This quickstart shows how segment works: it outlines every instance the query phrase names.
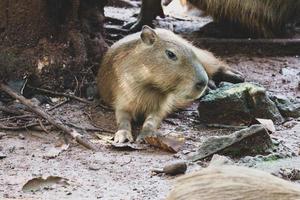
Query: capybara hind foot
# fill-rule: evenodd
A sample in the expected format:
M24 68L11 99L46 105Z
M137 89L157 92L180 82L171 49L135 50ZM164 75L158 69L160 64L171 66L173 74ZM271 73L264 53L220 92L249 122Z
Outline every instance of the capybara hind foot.
M117 143L123 143L127 141L132 142L134 142L134 140L131 132L127 130L118 130L115 134L114 138L114 142Z

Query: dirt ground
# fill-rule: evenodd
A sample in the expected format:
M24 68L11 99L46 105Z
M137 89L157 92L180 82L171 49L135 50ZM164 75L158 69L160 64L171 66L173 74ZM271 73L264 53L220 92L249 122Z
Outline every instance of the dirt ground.
M0 159L0 199L94 199L117 200L148 200L164 199L172 186L175 177L151 173L151 169L160 168L173 161L186 160L197 151L197 148L207 137L228 134L234 131L233 129L209 128L198 122L197 101L190 107L171 115L161 126L160 131L163 134L175 133L184 135L186 142L181 151L175 154L165 152L151 147L142 150L114 149L107 141L114 135L110 133L93 131L84 132L100 150L96 152L92 152L72 142L69 148L53 159L46 156L62 139L60 135L54 131L49 134L42 132L27 131L17 132L7 132L0 140L0 152L6 155L5 159ZM270 93L280 94L300 100L300 54L285 56L280 55L268 56L261 55L257 56L242 54L235 55L221 56L229 65L243 73L248 81L262 84ZM271 135L273 139L279 141L282 147L279 151L280 159L268 161L262 156L252 157L248 156L234 161L238 164L254 167L276 174L282 168L299 168L300 164L300 119L290 119L282 125L276 125L276 132ZM116 130L113 112L100 107L89 107L85 104L73 101L50 112L54 115L66 121L85 127L91 127L93 123L112 132ZM62 177L68 179L68 184L51 186L35 192L22 192L22 186L32 178L49 175ZM120 12L120 17L129 16L138 10L108 8L106 12L114 10L115 14ZM204 160L196 163L188 162L188 168L187 173L200 169L207 164ZM199 21L208 19L198 18ZM224 45L224 49L230 47ZM89 117L93 119L91 124ZM125 11L130 13L124 15Z

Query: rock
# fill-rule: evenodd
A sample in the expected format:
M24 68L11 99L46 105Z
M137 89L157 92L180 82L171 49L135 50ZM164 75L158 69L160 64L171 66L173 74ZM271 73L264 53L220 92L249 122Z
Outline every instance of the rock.
M185 173L187 169L187 165L186 162L180 161L179 162L175 162L167 165L162 169L153 169L152 172L159 173L166 173L164 174L175 176L173 175L183 174Z
M7 156L7 155L1 152L0 153L0 160L6 158Z
M272 141L269 135L267 130L261 125L252 125L251 127L237 131L227 136L213 137L208 138L200 147L197 154L192 157L192 160L195 161L206 158L215 154L226 155L232 157L240 157L248 155L266 154L267 150L268 150L273 146Z
M229 158L225 156L217 155L219 154L214 154L209 164L209 166L215 166L228 165L232 165L234 164L233 160L232 160Z
M19 139L24 140L26 139L24 134L20 133L18 136Z
M6 133L2 132L0 132L0 138L1 140L4 136L8 135Z
M283 122L283 118L281 115L274 102L269 99L264 88L258 85L250 83L228 84L223 83L219 89L209 91L209 93L201 99L199 105L198 109L200 117L200 121L204 123L215 124L226 124L235 125L248 124L255 118L272 119L275 123L279 123Z
M278 176L284 179L292 181L296 181L300 180L300 169L290 168L281 168L278 173L276 173Z
M296 118L300 117L300 102L295 102L284 96L280 95L274 95L270 97L275 103L278 109L282 115L282 116L288 118L286 117L291 117Z

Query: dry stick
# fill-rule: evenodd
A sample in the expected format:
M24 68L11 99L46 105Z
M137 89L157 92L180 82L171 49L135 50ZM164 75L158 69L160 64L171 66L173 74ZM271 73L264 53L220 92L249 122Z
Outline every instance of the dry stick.
M64 101L60 103L59 103L52 107L47 110L47 111L51 111L65 104L71 100L68 99Z
M12 97L18 100L23 104L27 106L29 109L35 113L48 121L54 126L63 131L71 136L80 144L89 149L96 150L96 148L90 141L85 138L79 133L74 129L72 129L66 126L59 120L54 118L42 110L36 105L35 105L28 100L22 96L13 91L10 87L7 86L2 83L0 83L0 89L7 93L8 94Z
M14 119L20 119L33 118L37 116L33 115L25 114L27 115L21 115L15 116L4 118L0 118L0 121L6 121Z
M5 126L1 124L0 125L0 130L8 130L13 131L22 130L38 126L41 124L35 122L33 123L32 123L22 126L13 127Z
M49 90L40 88L36 88L28 86L30 87L28 88L30 88L37 91L45 93L56 96L61 96L69 98L74 99L81 102L90 104L91 102L87 100L76 96L71 94L62 93L60 92L56 92Z
M80 129L86 131L99 131L109 133L115 133L114 131L102 128L94 127L88 127L90 128L86 127L81 127L81 126L70 123L65 123L66 125L71 126L75 128Z
M298 45L300 44L300 39L281 39L277 38L271 39L238 39L232 38L234 39L220 38L199 38L198 40L197 38L197 42L201 43L201 42L209 44L276 44L287 45L291 44Z

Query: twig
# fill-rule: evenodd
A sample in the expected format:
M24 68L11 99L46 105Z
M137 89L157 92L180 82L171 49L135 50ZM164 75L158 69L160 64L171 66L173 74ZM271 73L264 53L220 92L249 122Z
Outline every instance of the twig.
M54 118L48 114L44 111L40 109L37 105L35 105L28 100L22 96L13 91L11 88L2 83L0 83L0 89L7 93L8 94L12 97L20 101L21 103L25 105L33 112L45 119L54 126L73 137L78 143L89 149L96 150L96 149L93 144L82 135L75 130L76 129L71 129L63 124L60 120Z
M50 134L48 130L46 128L43 123L39 118L38 121L41 128L45 133Z
M13 127L5 126L1 124L0 125L0 129L3 130L8 130L15 131L27 129L37 126L41 125L40 124L36 122L32 123L22 126Z
M18 119L31 118L36 117L34 115L30 115L26 114L27 115L21 115L4 118L1 118L0 121L5 121L14 119Z
M76 96L71 94L62 93L60 92L56 92L49 90L40 88L36 88L29 86L28 87L39 92L45 93L56 96L61 96L77 100L78 101L85 103L90 104L91 102L87 100Z
M92 127L88 128L82 127L78 125L76 125L72 123L64 123L67 125L81 130L90 131L99 131L109 133L115 133L112 131L107 129L95 127Z
M243 129L248 127L246 126L236 126L232 125L220 124L206 124L207 127L216 128L232 129Z
M52 107L47 110L47 111L51 111L65 104L71 100L68 99L64 101L60 103L59 103Z
M204 43L211 44L209 43L216 44L274 44L287 45L292 44L299 45L300 43L300 39L281 39L277 38L271 39L245 39L231 38L233 39L227 38L198 38L197 41L197 43Z

